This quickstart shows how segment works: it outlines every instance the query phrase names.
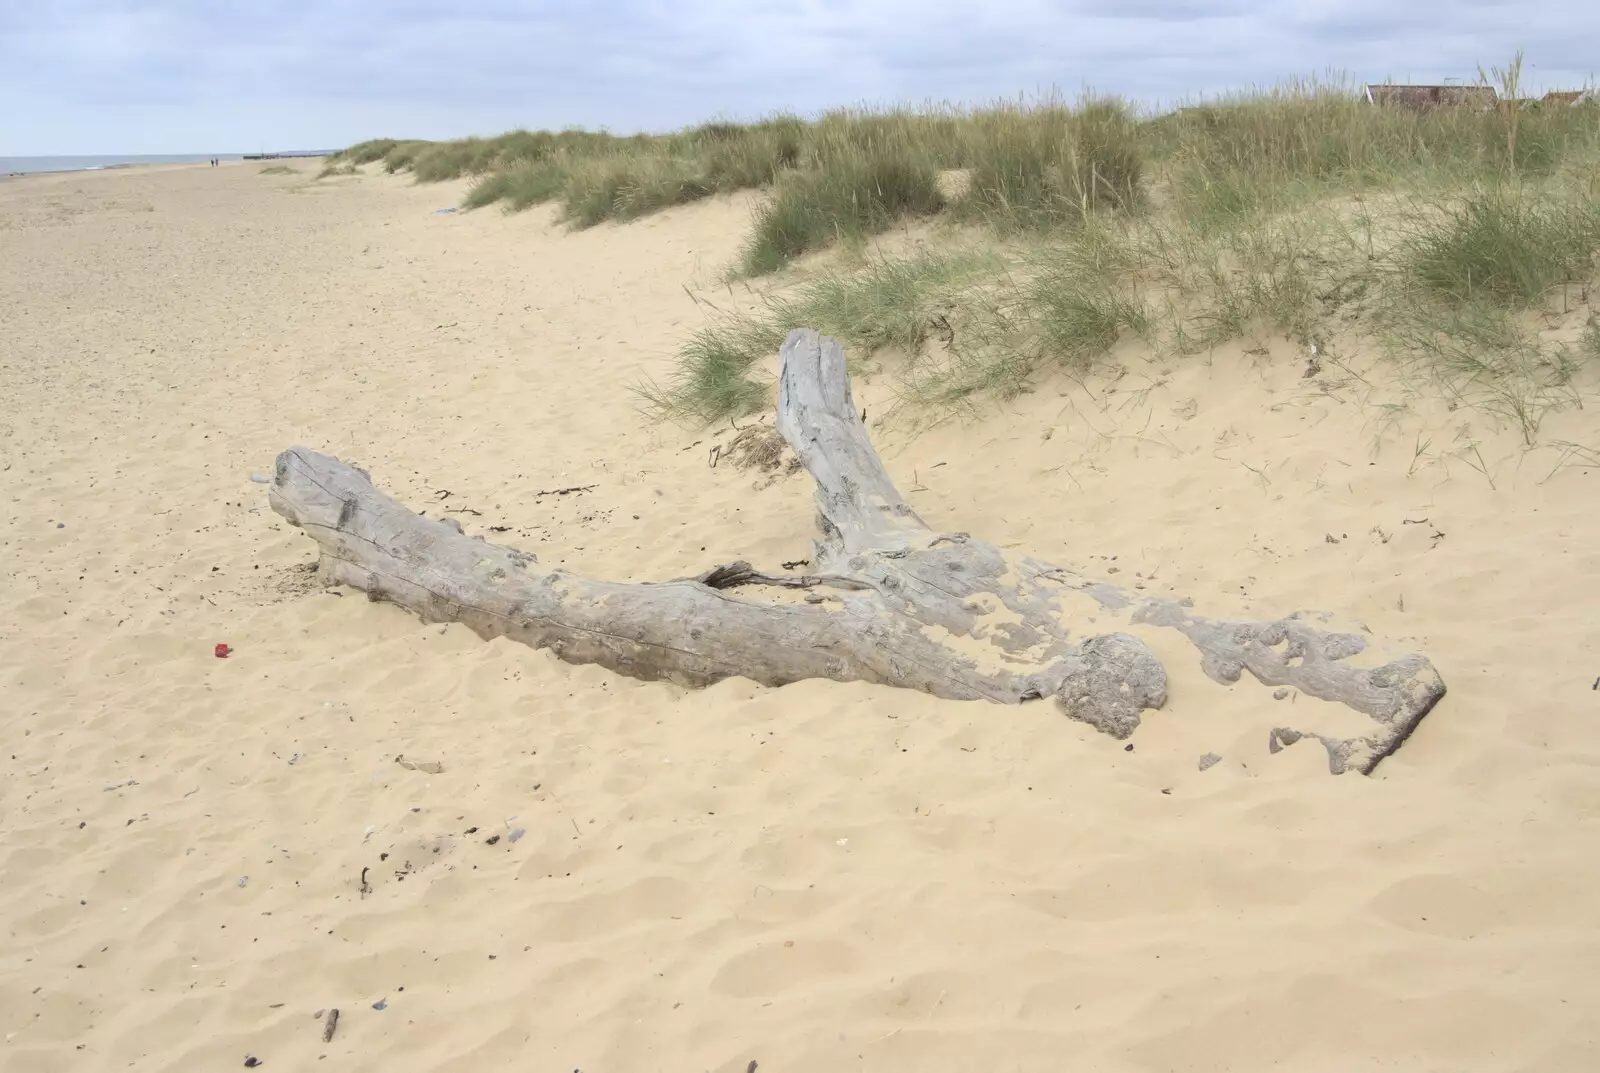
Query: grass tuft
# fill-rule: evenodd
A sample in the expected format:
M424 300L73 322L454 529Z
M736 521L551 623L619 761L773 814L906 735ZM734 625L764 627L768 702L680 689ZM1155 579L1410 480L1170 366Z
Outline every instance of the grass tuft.
M1093 210L1130 208L1139 201L1144 158L1138 128L1128 111L1118 101L1091 101L1075 112L1057 104L1034 109L997 109L974 118L969 156L969 192L961 203L963 210L1007 230L1045 230L1084 221Z
M767 317L727 316L695 332L679 350L677 367L666 385L646 383L636 390L654 415L688 424L707 426L723 419L745 415L767 406L770 387L753 369L766 356L776 353L786 335L778 320Z
M827 272L802 284L789 295L769 298L754 312L720 314L680 349L677 370L665 385L648 384L639 391L655 414L690 424L708 424L763 408L770 403L770 385L755 370L761 363L775 356L791 328L810 327L839 339L858 359L891 347L914 359L933 335L950 331L950 316L967 290L1001 270L1001 262L991 255L960 250L943 253L925 253L909 259L876 258L854 273Z
M382 160L400 144L396 139L375 139L359 143L335 155L342 162L358 166Z
M386 172L392 174L412 168L419 157L433 148L429 142L412 140L397 143L381 158Z
M635 155L618 156L575 164L570 172L563 196L563 217L579 229L591 227L610 219L630 220L664 208L709 197L716 191L693 161L665 154Z
M701 150L704 156L704 175L717 190L727 192L770 185L780 173L799 165L806 129L803 122L793 117L779 116L754 126L733 128L736 132L723 131L714 137L701 130Z
M754 232L745 247L740 261L744 275L757 276L773 272L804 252L824 247L842 237L862 237L887 231L902 217L934 214L945 204L938 187L938 170L929 158L886 149L876 152L848 150L835 154L824 169L792 172L777 185L770 200L757 212Z
M463 207L473 209L503 201L506 212L516 212L559 198L566 189L568 176L565 170L553 162L524 160L506 170L492 172L476 181L468 190L463 200Z
M1126 329L1145 336L1150 330L1150 317L1142 302L1121 292L1106 282L1067 272L1045 274L1031 282L1027 292L1030 310L1037 325L1044 353L1077 370L1087 369L1095 360L1110 351Z
M1419 282L1451 300L1467 303L1482 299L1507 305L1523 305L1537 301L1558 284L1589 277L1594 253L1600 246L1600 205L1591 200L1557 202L1535 191L1503 186L1468 198L1462 205L1448 209L1411 238L1406 253L1406 265Z

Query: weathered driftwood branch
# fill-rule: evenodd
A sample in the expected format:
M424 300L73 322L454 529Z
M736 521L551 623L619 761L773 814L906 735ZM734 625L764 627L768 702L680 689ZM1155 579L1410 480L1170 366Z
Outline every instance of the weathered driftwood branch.
M1062 595L1071 590L1094 598L1110 620L1177 629L1199 649L1204 670L1219 682L1235 682L1244 669L1267 685L1283 684L1363 711L1376 721L1372 736L1348 740L1324 739L1332 770L1368 772L1399 745L1445 691L1428 660L1412 655L1372 669L1346 662L1366 647L1360 635L1320 632L1299 616L1263 623L1215 622L1190 614L1185 603L1148 598L1030 558L1010 558L981 539L930 529L901 497L871 445L852 396L843 354L836 341L797 329L782 349L777 428L815 481L819 531L810 575L767 575L740 561L691 578L657 583L613 583L541 567L533 555L465 536L456 521L422 518L374 488L366 472L299 446L280 454L269 495L273 509L314 538L321 548L324 584L347 585L413 610L429 621L460 621L484 637L507 636L576 663L596 663L631 677L697 686L738 675L772 686L815 677L899 685L944 697L1017 703L1053 695L1066 713L1121 738L1132 732L1145 708L1159 708L1166 699L1166 672L1141 639L1124 631L1074 638L1063 619ZM806 589L804 603L764 602L730 594L759 587ZM1277 729L1273 749L1305 735Z

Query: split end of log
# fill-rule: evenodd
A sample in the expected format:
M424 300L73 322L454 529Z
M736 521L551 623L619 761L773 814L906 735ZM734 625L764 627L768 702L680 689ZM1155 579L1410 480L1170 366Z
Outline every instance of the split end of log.
M1245 670L1267 687L1291 686L1310 696L1340 703L1368 715L1376 724L1373 734L1344 740L1285 729L1283 736L1274 732L1272 752L1305 737L1316 737L1328 750L1330 771L1336 774L1352 771L1368 774L1403 743L1445 694L1446 686L1431 662L1419 655L1406 655L1372 668L1347 662L1367 649L1369 643L1361 634L1321 630L1310 623L1311 615L1299 613L1268 622L1216 621L1193 615L1182 604L1160 599L1148 601L1134 611L1134 620L1179 630L1201 651L1201 667L1210 678L1227 685L1237 681Z

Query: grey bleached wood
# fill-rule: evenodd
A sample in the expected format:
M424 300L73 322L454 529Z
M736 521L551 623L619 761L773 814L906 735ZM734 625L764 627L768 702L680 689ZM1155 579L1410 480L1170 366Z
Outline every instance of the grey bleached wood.
M767 575L740 561L689 578L655 583L615 583L541 567L533 555L465 536L458 523L420 517L375 488L364 471L300 446L280 454L269 495L272 508L318 541L325 584L347 585L413 610L428 621L460 621L484 637L507 636L576 663L595 663L632 677L698 686L736 675L774 686L815 677L903 686L945 697L1015 703L1054 695L1064 712L1122 739L1166 699L1166 671L1142 640L1122 630L1075 638L1064 621L1061 594L1074 590L1095 599L1107 620L1177 629L1198 647L1207 673L1221 682L1235 682L1244 668L1266 684L1286 683L1368 713L1378 726L1370 738L1326 740L1332 771L1368 771L1398 746L1445 691L1428 660L1412 655L1374 669L1343 662L1365 647L1356 635L1322 633L1295 617L1270 623L1219 623L1197 617L1170 600L1138 598L1118 587L1030 558L1012 558L981 539L933 530L904 501L873 448L851 391L842 348L831 339L802 328L791 333L781 352L777 428L816 483L818 526L813 575ZM761 587L806 589L802 604L743 599L733 591ZM1272 739L1275 748L1302 735L1286 730Z
M420 517L374 487L364 471L304 447L293 447L279 454L269 496L273 510L314 537L321 549L320 572L326 585L346 585L408 608L428 621L463 623L485 638L506 636L575 663L595 663L631 677L700 686L736 675L774 686L808 678L865 681L907 686L943 697L1018 702L1025 694L1042 695L1053 690L1050 666L982 669L926 636L915 621L888 613L874 591L856 582L823 605L768 603L740 599L698 578L647 584L607 582L540 566L533 555L465 536L455 522ZM738 563L701 576L719 584L759 584L772 581Z
M1322 631L1309 626L1303 613L1270 622L1218 622L1191 615L1180 605L1169 600L1148 600L1134 611L1134 620L1180 630L1202 651L1202 671L1218 682L1232 685L1246 669L1265 686L1291 685L1312 696L1339 701L1371 717L1378 725L1373 735L1350 739L1338 739L1281 728L1273 730L1272 751L1305 737L1315 737L1325 745L1332 773L1356 770L1367 773L1405 739L1444 693L1444 684L1427 660L1417 655L1406 655L1372 669L1344 662L1367 649L1366 639L1355 633Z

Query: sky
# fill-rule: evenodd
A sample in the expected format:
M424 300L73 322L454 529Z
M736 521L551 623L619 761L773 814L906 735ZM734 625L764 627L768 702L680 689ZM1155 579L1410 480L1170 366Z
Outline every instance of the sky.
M1600 33L1600 4L1546 0L1258 0L627 0L564 3L530 0L0 0L0 156L132 153L184 153L336 148L374 136L445 138L526 128L602 127L618 132L671 129L713 118L747 118L782 110L808 115L834 106L935 102L973 103L1092 87L1155 107L1291 77L1341 72L1356 81L1475 79L1478 64L1504 64L1520 46L1528 51L1524 81L1536 90L1584 86L1593 76Z

